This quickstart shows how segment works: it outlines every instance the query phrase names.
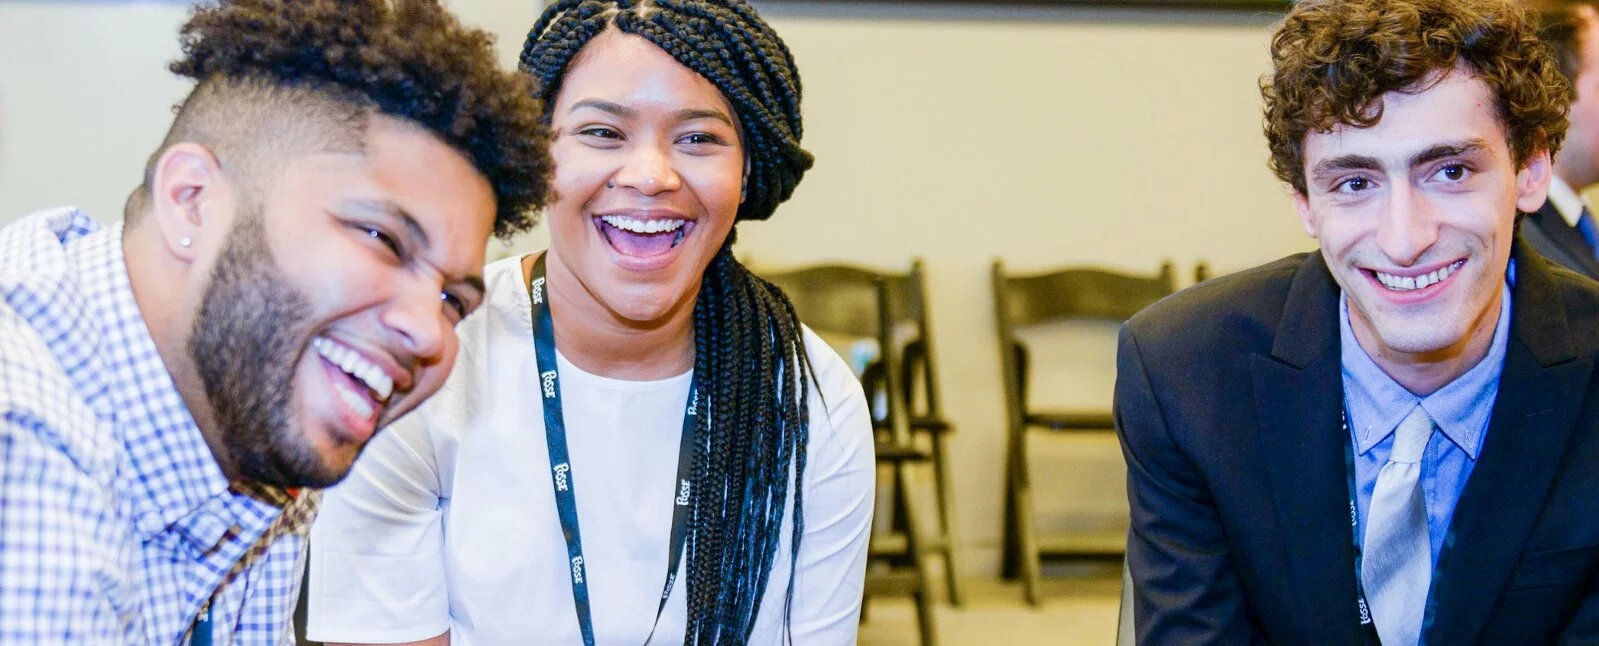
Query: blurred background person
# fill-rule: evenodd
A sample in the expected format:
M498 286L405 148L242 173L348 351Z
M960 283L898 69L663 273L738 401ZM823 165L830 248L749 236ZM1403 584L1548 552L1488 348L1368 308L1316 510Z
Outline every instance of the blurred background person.
M1554 175L1546 202L1526 218L1522 231L1529 243L1548 258L1590 278L1599 279L1599 233L1582 192L1599 183L1599 15L1592 4L1584 2L1532 3L1540 8L1538 36L1554 53L1560 72L1569 82L1574 94L1569 114L1570 125L1565 142L1554 160Z

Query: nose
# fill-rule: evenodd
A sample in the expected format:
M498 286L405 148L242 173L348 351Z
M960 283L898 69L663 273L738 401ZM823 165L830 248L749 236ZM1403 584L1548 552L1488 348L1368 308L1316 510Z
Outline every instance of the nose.
M675 191L681 187L682 181L676 170L669 150L664 150L660 144L641 144L630 147L622 164L615 174L614 179L618 186L635 189L645 195L654 195L665 192Z
M1409 266L1419 261L1425 253L1438 239L1438 218L1434 206L1427 199L1425 194L1402 182L1390 193L1386 207L1380 214L1377 229L1377 240L1379 248L1389 260L1401 266Z
M442 282L429 277L407 277L395 291L381 314L382 324L397 336L401 346L419 365L431 365L442 360L454 330L444 311L445 305L441 302ZM401 365L407 369L414 369L416 365Z

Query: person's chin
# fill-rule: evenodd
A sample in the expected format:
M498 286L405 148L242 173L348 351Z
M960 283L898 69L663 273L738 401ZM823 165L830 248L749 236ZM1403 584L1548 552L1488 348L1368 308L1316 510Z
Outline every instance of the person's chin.
M1386 316L1376 327L1377 336L1387 350L1413 355L1426 355L1442 351L1457 345L1462 336L1454 319L1441 315L1420 315Z
M337 433L324 425L308 424L289 429L285 437L276 439L271 450L277 453L273 461L282 467L278 485L289 487L325 488L344 480L366 443L345 443L334 438Z
M330 486L346 477L356 458L380 427L377 413L365 418L351 409L351 403L343 400L350 395L338 392L331 381L346 377L313 353L308 353L308 365L297 382L291 400L295 408L293 428L285 429L285 437L275 438L273 450L281 454L275 460L293 472L284 474L285 479L295 480L285 486L311 487L318 488Z
M648 283L634 282L621 285L608 300L607 306L617 317L639 326L647 326L671 317L680 306L688 306L692 301L692 294L687 294L687 288L682 286L675 279L659 283L652 281Z

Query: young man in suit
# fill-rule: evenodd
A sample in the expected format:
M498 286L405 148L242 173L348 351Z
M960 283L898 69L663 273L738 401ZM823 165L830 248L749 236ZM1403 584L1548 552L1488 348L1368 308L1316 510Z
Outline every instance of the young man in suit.
M1293 188L1298 215L1320 249L1197 286L1143 311L1121 330L1115 414L1128 466L1132 517L1128 550L1139 644L1538 644L1599 638L1599 380L1599 284L1559 271L1515 235L1518 214L1543 204L1563 132L1568 89L1515 0L1308 0L1295 6L1272 38L1273 73L1262 83L1273 170Z
M1539 17L1539 37L1554 53L1560 72L1572 85L1574 94L1569 115L1570 126L1563 146L1555 156L1549 198L1539 209L1530 213L1523 225L1523 235L1532 247L1550 259L1588 277L1599 279L1599 228L1578 191L1599 183L1599 12L1588 2L1562 2L1546 8Z

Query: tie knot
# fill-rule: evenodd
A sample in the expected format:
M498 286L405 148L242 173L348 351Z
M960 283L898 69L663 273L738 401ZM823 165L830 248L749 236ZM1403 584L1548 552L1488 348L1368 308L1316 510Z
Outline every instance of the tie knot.
M1415 463L1420 461L1433 430L1433 421L1423 408L1418 404L1400 424L1395 432L1394 441L1389 459L1391 462L1406 463Z

